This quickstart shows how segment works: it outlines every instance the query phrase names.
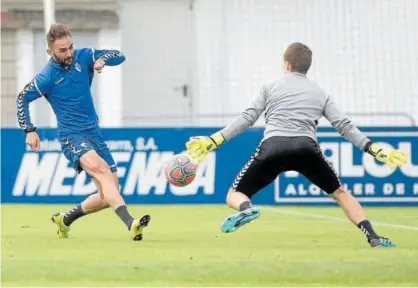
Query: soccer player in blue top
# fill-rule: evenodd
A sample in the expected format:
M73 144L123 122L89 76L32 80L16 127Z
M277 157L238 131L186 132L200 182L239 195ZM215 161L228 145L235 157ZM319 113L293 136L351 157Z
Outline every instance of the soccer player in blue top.
M26 142L33 151L39 151L40 145L39 137L29 115L29 103L41 97L45 97L50 104L56 116L58 125L58 136L65 156L79 173L83 170L91 176L97 188L97 193L91 195L83 202L66 213L56 213L52 215L52 220L58 227L58 238L67 238L70 226L75 220L85 215L97 212L110 206L130 230L133 240L137 241L142 240L143 228L147 226L150 220L150 215L145 215L139 219L135 219L129 214L125 202L120 194L115 161L106 145L98 124L98 117L94 106L90 88L95 71L100 73L105 66L114 66L125 62L125 57L121 52L114 50L74 49L70 28L63 24L52 24L46 38L48 46L47 51L51 58L42 70L19 94L17 100L17 113L19 125L26 132Z

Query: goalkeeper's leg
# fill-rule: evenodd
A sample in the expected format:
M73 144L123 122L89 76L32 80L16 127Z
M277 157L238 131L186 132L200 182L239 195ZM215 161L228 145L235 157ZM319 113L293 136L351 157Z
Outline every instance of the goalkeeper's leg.
M371 247L393 247L396 245L388 239L384 237L378 235L374 230L371 223L366 217L363 209L357 199L350 194L345 191L343 187L339 187L336 191L329 195L342 207L348 219L360 229L365 235Z
M221 231L225 233L233 232L241 227L246 224L254 220L260 216L260 210L252 205L248 196L241 192L230 189L227 196L227 205L235 210L240 212L227 216L224 220L221 227Z
M342 186L337 174L333 168L331 163L326 160L321 151L317 143L312 142L311 145L308 145L303 154L301 153L295 155L295 163L298 164L295 170L301 173L314 184L322 189L338 203L343 209L348 219L358 227L366 236L369 243L372 247L392 247L395 245L387 239L376 234L372 226L372 225L366 217L363 209L358 201L350 194L346 192Z
M260 210L252 205L250 200L252 196L274 181L274 180L281 171L280 158L279 156L281 151L276 148L281 146L277 144L278 139L271 138L266 140L256 149L255 153L248 161L237 175L227 195L226 203L229 207L240 212L227 216L221 227L221 231L225 233L229 233L234 231L246 224L256 219L260 216Z

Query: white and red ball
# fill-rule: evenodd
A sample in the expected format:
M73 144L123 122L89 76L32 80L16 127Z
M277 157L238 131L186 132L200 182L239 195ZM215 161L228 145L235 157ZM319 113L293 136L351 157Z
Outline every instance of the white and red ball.
M171 161L166 164L164 168L165 177L169 183L175 186L182 187L189 185L195 178L198 166L196 162L193 162L191 158L186 154L178 154L173 157Z

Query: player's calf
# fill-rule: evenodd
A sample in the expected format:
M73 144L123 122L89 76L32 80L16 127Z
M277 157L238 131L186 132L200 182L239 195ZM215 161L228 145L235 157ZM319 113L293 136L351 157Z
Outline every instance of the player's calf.
M100 184L105 201L114 209L126 204L123 199L119 192L119 188L117 184L114 179L114 176L110 169L109 165L92 149L80 157L80 163L83 169L96 180Z
M86 153L79 159L83 169L93 177L100 185L102 189L102 193L107 204L110 205L118 216L123 222L131 233L133 240L142 240L142 229L147 226L150 220L150 216L146 215L139 219L134 219L129 212L125 202L119 192L119 186L117 182L114 178L115 175L111 172L110 168L106 162L93 150Z
M228 192L226 200L229 207L239 211L239 212L226 217L221 226L221 231L225 233L229 233L235 231L244 225L254 220L260 216L260 209L253 207L248 196L241 192L230 189Z
M251 207L251 203L249 197L243 193L230 189L227 194L226 200L227 206L238 211L241 211L246 209L247 208ZM244 206L245 209L242 209L241 204L245 203Z
M388 239L384 237L380 236L375 232L371 223L366 217L363 209L357 199L343 189L343 187L339 187L331 196L343 209L346 215L350 220L353 223L359 228L366 237L368 242L371 247L395 247L395 244Z

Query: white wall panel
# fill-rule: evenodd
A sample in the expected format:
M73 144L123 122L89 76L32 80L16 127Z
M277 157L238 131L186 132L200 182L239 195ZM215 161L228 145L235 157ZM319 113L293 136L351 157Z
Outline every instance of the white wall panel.
M112 67L110 66L104 68L103 73L95 73L95 81L97 81L97 95L93 95L98 99L98 104L95 108L99 115L101 127L120 127L122 120L122 76L122 65ZM103 29L98 32L98 47L95 49L110 49L121 50L120 45L120 30Z
M304 42L312 48L314 55L314 61L309 76L318 81L336 99L343 111L349 113L392 112L404 112L416 117L418 113L418 77L418 55L415 51L418 44L418 1L410 0L391 1L387 0L317 0L313 1L261 0L232 0L228 1L216 0L199 0L195 7L198 67L196 76L198 85L199 113L233 113L241 111L253 97L257 95L260 85L263 81L276 78L281 75L281 60L282 54L287 45L296 41ZM361 124L410 124L406 118L400 117L355 116L355 121ZM215 123L206 120L204 124ZM217 123L224 124L221 118Z
M13 29L6 29L2 27L1 32L1 51L0 53L1 57L0 61L1 65L0 72L0 93L1 97L0 106L0 127L18 127L16 110L17 84L16 84L20 79L16 69L18 67L19 62L16 62L16 56L19 51L20 42L17 31Z
M172 1L162 0L126 0L121 2L121 44L128 61L122 65L123 75L123 125L128 126L174 126L189 125L192 112L192 95L191 91L192 85L193 49L192 38L192 15L188 0L176 0ZM186 98L182 90L186 84L187 89Z
M33 31L28 29L21 29L16 31L16 55L21 55L15 58L16 70L20 72L16 74L16 91L14 99L16 101L17 96L23 89L27 84L31 82L35 75L34 64L34 53L30 53L34 50L33 39ZM36 101L30 104L29 108L29 112L33 123L37 123L36 110ZM17 118L15 115L16 126L18 127ZM15 109L17 107L12 107Z
M225 125L234 118L229 115L241 112L253 98L257 96L262 83L282 76L282 54L289 44L296 41L304 42L312 48L314 57L309 77L317 80L326 91L333 96L343 111L350 115L354 114L353 119L358 125L410 125L411 121L407 117L390 114L403 112L418 121L418 68L418 0L254 0L123 0L121 14L122 49L127 55L127 63L123 65L124 72L123 83L124 95L123 124L131 126L144 125ZM191 88L191 97L184 99L175 87L186 84ZM165 116L174 114L185 118L174 121ZM189 121L193 115L202 120ZM189 10L191 1L195 3L193 9ZM140 117L155 116L145 120ZM214 113L221 116L211 117Z

